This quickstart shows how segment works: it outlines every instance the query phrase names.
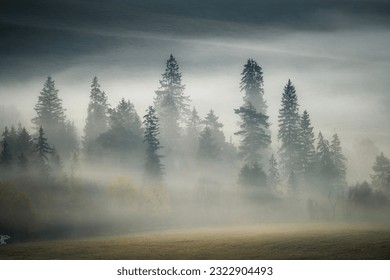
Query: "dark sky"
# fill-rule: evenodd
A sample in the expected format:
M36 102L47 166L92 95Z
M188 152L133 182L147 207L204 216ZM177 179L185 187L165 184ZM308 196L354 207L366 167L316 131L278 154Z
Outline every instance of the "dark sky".
M366 0L351 1L341 0L300 0L296 1L284 0L154 0L71 1L59 0L44 1L40 0L28 1L24 0L2 0L0 6L0 34L1 38L0 51L0 79L4 80L20 73L35 74L47 71L56 71L67 67L82 57L92 55L123 46L138 47L147 42L145 35L176 36L180 38L211 37L251 38L254 30L273 30L263 35L281 35L286 32L296 32L301 30L315 32L329 32L341 29L364 29L369 25L375 25L387 28L390 22L390 1ZM34 69L37 62L41 65L38 69Z
M82 131L89 94L89 86L93 76L98 75L103 88L108 94L110 103L114 105L122 97L129 98L141 114L151 103L167 58L172 52L179 61L187 93L203 116L212 107L224 123L225 134L229 138L237 128L237 118L232 111L242 101L238 86L243 65L249 57L253 58L263 67L265 83L265 97L268 103L274 147L278 145L276 140L277 118L282 89L288 79L292 79L297 89L301 110L308 109L317 133L320 129L328 139L336 131L347 149L351 149L355 142L370 137L380 149L390 154L390 90L390 1L368 0L187 0L133 0L91 1L55 0L45 1L1 0L0 6L0 96L4 105L16 104L27 122L34 114L33 105L47 75L53 76L68 113Z

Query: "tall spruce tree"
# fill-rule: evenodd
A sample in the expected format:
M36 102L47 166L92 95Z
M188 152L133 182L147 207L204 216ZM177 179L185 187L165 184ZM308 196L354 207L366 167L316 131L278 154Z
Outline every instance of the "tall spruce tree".
M305 110L302 115L300 125L301 129L300 130L301 152L301 170L306 179L308 179L313 175L315 162L315 139L313 129L311 125L310 117L307 111Z
M150 105L143 118L144 118L143 122L145 130L144 133L144 138L143 142L146 143L146 159L144 167L146 179L152 183L161 183L163 176L163 166L160 159L161 155L158 154L158 150L162 148L159 141L158 137L160 133L159 128L159 122L155 109Z
M278 139L281 143L280 150L279 150L281 161L285 174L290 174L294 171L295 176L301 172L300 152L301 148L300 133L300 123L299 107L295 88L290 79L288 82L284 88L281 103L281 108L279 111L278 122L279 124Z
M334 179L336 184L340 186L342 186L346 185L346 160L347 160L342 151L341 144L341 143L337 134L334 134L330 145L330 151L334 167L334 171L336 176Z
M262 68L257 64L257 62L252 59L248 59L247 63L244 66L243 72L241 74L242 76L240 86L240 90L245 92L243 98L245 106L250 102L257 112L260 112L266 115L267 113L267 107L266 103L264 99L263 76Z
M108 110L109 106L107 102L107 97L104 91L100 90L100 85L97 77L94 77L91 86L90 99L87 111L87 116L86 123L84 129L84 137L83 142L85 153L91 156L93 154L96 152L96 145L95 141L98 136L103 133L107 131L108 127Z
M50 138L52 143L56 145L59 153L67 156L72 151L78 148L78 141L77 136L71 131L69 126L66 121L65 110L62 105L62 101L58 95L59 90L55 86L54 80L49 76L44 84L44 86L38 98L38 101L34 109L35 109L37 116L31 120L36 125L37 134L40 127L44 128L47 137Z
M243 159L245 163L251 166L256 163L260 163L262 159L261 154L262 149L267 148L271 142L270 136L266 130L269 126L268 121L268 116L256 111L256 109L249 103L237 109L235 109L235 113L241 117L241 121L240 130L234 134L239 135L241 138L239 149L239 156Z
M56 89L54 80L49 76L45 82L42 90L39 97L38 96L38 101L34 109L36 110L37 116L31 120L37 126L37 130L42 127L49 131L56 129L60 126L64 124L65 120L65 110L62 105L62 100L58 96L58 89Z
M156 95L154 99L154 104L160 124L161 130L161 140L168 150L176 146L177 149L178 140L181 135L181 125L185 123L189 114L189 97L184 94L185 87L182 83L182 75L179 69L179 65L174 57L170 54L170 58L167 60L165 72L162 75L162 79L159 81L160 85L159 89L155 91Z

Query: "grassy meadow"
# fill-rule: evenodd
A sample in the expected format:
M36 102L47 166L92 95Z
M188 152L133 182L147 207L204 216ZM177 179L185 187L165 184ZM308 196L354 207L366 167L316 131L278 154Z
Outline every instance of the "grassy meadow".
M154 231L118 236L108 236L78 239L56 240L19 243L10 243L0 247L0 259L155 259L159 260L168 259L353 259L390 259L390 225L318 223L310 224L289 224L248 225L244 226L168 230L160 231Z

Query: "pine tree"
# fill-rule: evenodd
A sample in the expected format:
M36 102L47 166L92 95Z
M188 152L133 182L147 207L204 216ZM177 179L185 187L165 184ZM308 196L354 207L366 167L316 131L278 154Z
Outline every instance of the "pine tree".
M301 165L302 171L306 178L310 177L314 171L313 169L315 162L315 149L314 145L315 141L313 129L311 125L310 117L307 111L305 110L301 118L300 127L301 155L300 154L301 160Z
M142 134L141 122L133 104L129 100L125 101L123 97L115 109L109 109L109 122L111 128L122 128L132 130L134 134L138 134L138 135Z
M300 152L301 148L300 137L300 124L299 107L295 88L290 79L284 88L278 120L279 125L278 138L281 142L280 150L279 151L285 173L289 174L293 171L295 175L301 172Z
M340 186L346 185L346 158L343 154L342 152L341 143L337 134L333 134L332 141L330 147L330 151L335 171L336 178L334 178L336 183Z
M155 109L151 106L149 106L144 117L143 123L145 128L144 137L143 142L146 143L146 153L145 172L146 178L154 183L161 183L163 175L163 166L160 161L161 155L158 154L158 150L162 148L158 139L159 133L159 121L156 115Z
M185 87L182 83L182 75L179 69L179 65L174 57L171 54L170 57L167 61L165 71L162 75L162 80L160 80L160 88L155 91L156 95L154 99L154 104L160 124L161 130L161 140L168 150L168 151L174 148L177 148L181 134L181 125L185 123L189 114L188 102L190 101L188 96L185 96L184 91Z
M108 127L108 107L107 98L105 92L101 91L97 76L96 78L95 76L91 84L90 101L88 106L86 123L84 129L84 137L83 142L84 148L86 153L90 155L94 153L96 149L95 142L96 138L101 134L107 131Z
M236 114L240 115L242 123L241 123L239 131L234 134L241 136L241 139L239 149L239 154L242 159L244 159L245 163L251 166L256 163L261 161L261 150L268 147L271 142L270 136L266 130L269 126L267 120L268 122L268 116L265 115L256 111L256 110L250 103L246 105L234 110Z
M56 145L59 153L67 156L72 150L77 149L78 143L77 136L74 136L72 132L68 130L69 126L68 127L65 114L65 110L62 105L62 101L58 96L59 91L55 86L54 80L50 77L48 77L40 94L35 109L37 116L31 120L36 125L36 129L38 133L40 127L44 128L45 133L52 143Z
M390 160L382 153L376 157L376 160L372 168L374 172L374 174L370 176L372 180L372 184L376 189L386 191L390 191Z
M186 124L185 141L189 151L192 153L196 153L197 150L198 152L199 139L201 131L201 120L195 107L193 107L193 109L189 118Z
M318 137L318 142L316 151L317 165L318 181L321 186L322 190L327 193L334 191L334 181L336 174L335 168L331 153L330 148L329 142L324 138L320 131Z
M244 65L244 69L241 74L242 76L240 86L240 90L245 92L244 99L244 104L247 105L251 103L254 108L255 108L257 112L260 112L266 115L267 111L267 106L263 96L264 95L263 82L263 75L262 68L252 59L248 59L247 63Z
M280 174L279 174L277 161L274 155L273 153L269 161L269 173L268 180L271 186L273 186L280 182Z
M32 121L38 128L43 127L47 130L57 129L59 125L63 125L65 121L65 110L62 106L62 100L58 96L58 90L55 86L54 80L49 76L46 81L38 99L38 101L34 109L37 113L37 117L33 118Z
M185 87L182 83L182 75L179 69L179 65L171 53L170 57L166 63L166 67L165 71L162 75L162 80L160 80L160 88L156 92L155 103L156 111L160 110L163 105L164 97L169 96L172 101L173 106L176 108L179 117L179 121L184 121L189 112L188 104L190 100L188 96L185 96L184 91Z
M215 139L213 138L211 128L206 126L202 132L201 133L199 138L199 142L198 155L200 159L207 160L216 160L218 157L220 153L220 147L215 143Z

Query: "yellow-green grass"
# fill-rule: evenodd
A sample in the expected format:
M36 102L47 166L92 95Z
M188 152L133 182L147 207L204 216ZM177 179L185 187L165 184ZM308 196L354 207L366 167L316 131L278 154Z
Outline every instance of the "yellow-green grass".
M158 259L298 259L390 259L390 225L385 225L316 223L318 224L283 224L185 229L133 234L124 236L116 236L67 240L46 241L23 243L17 243L0 246L0 259Z

